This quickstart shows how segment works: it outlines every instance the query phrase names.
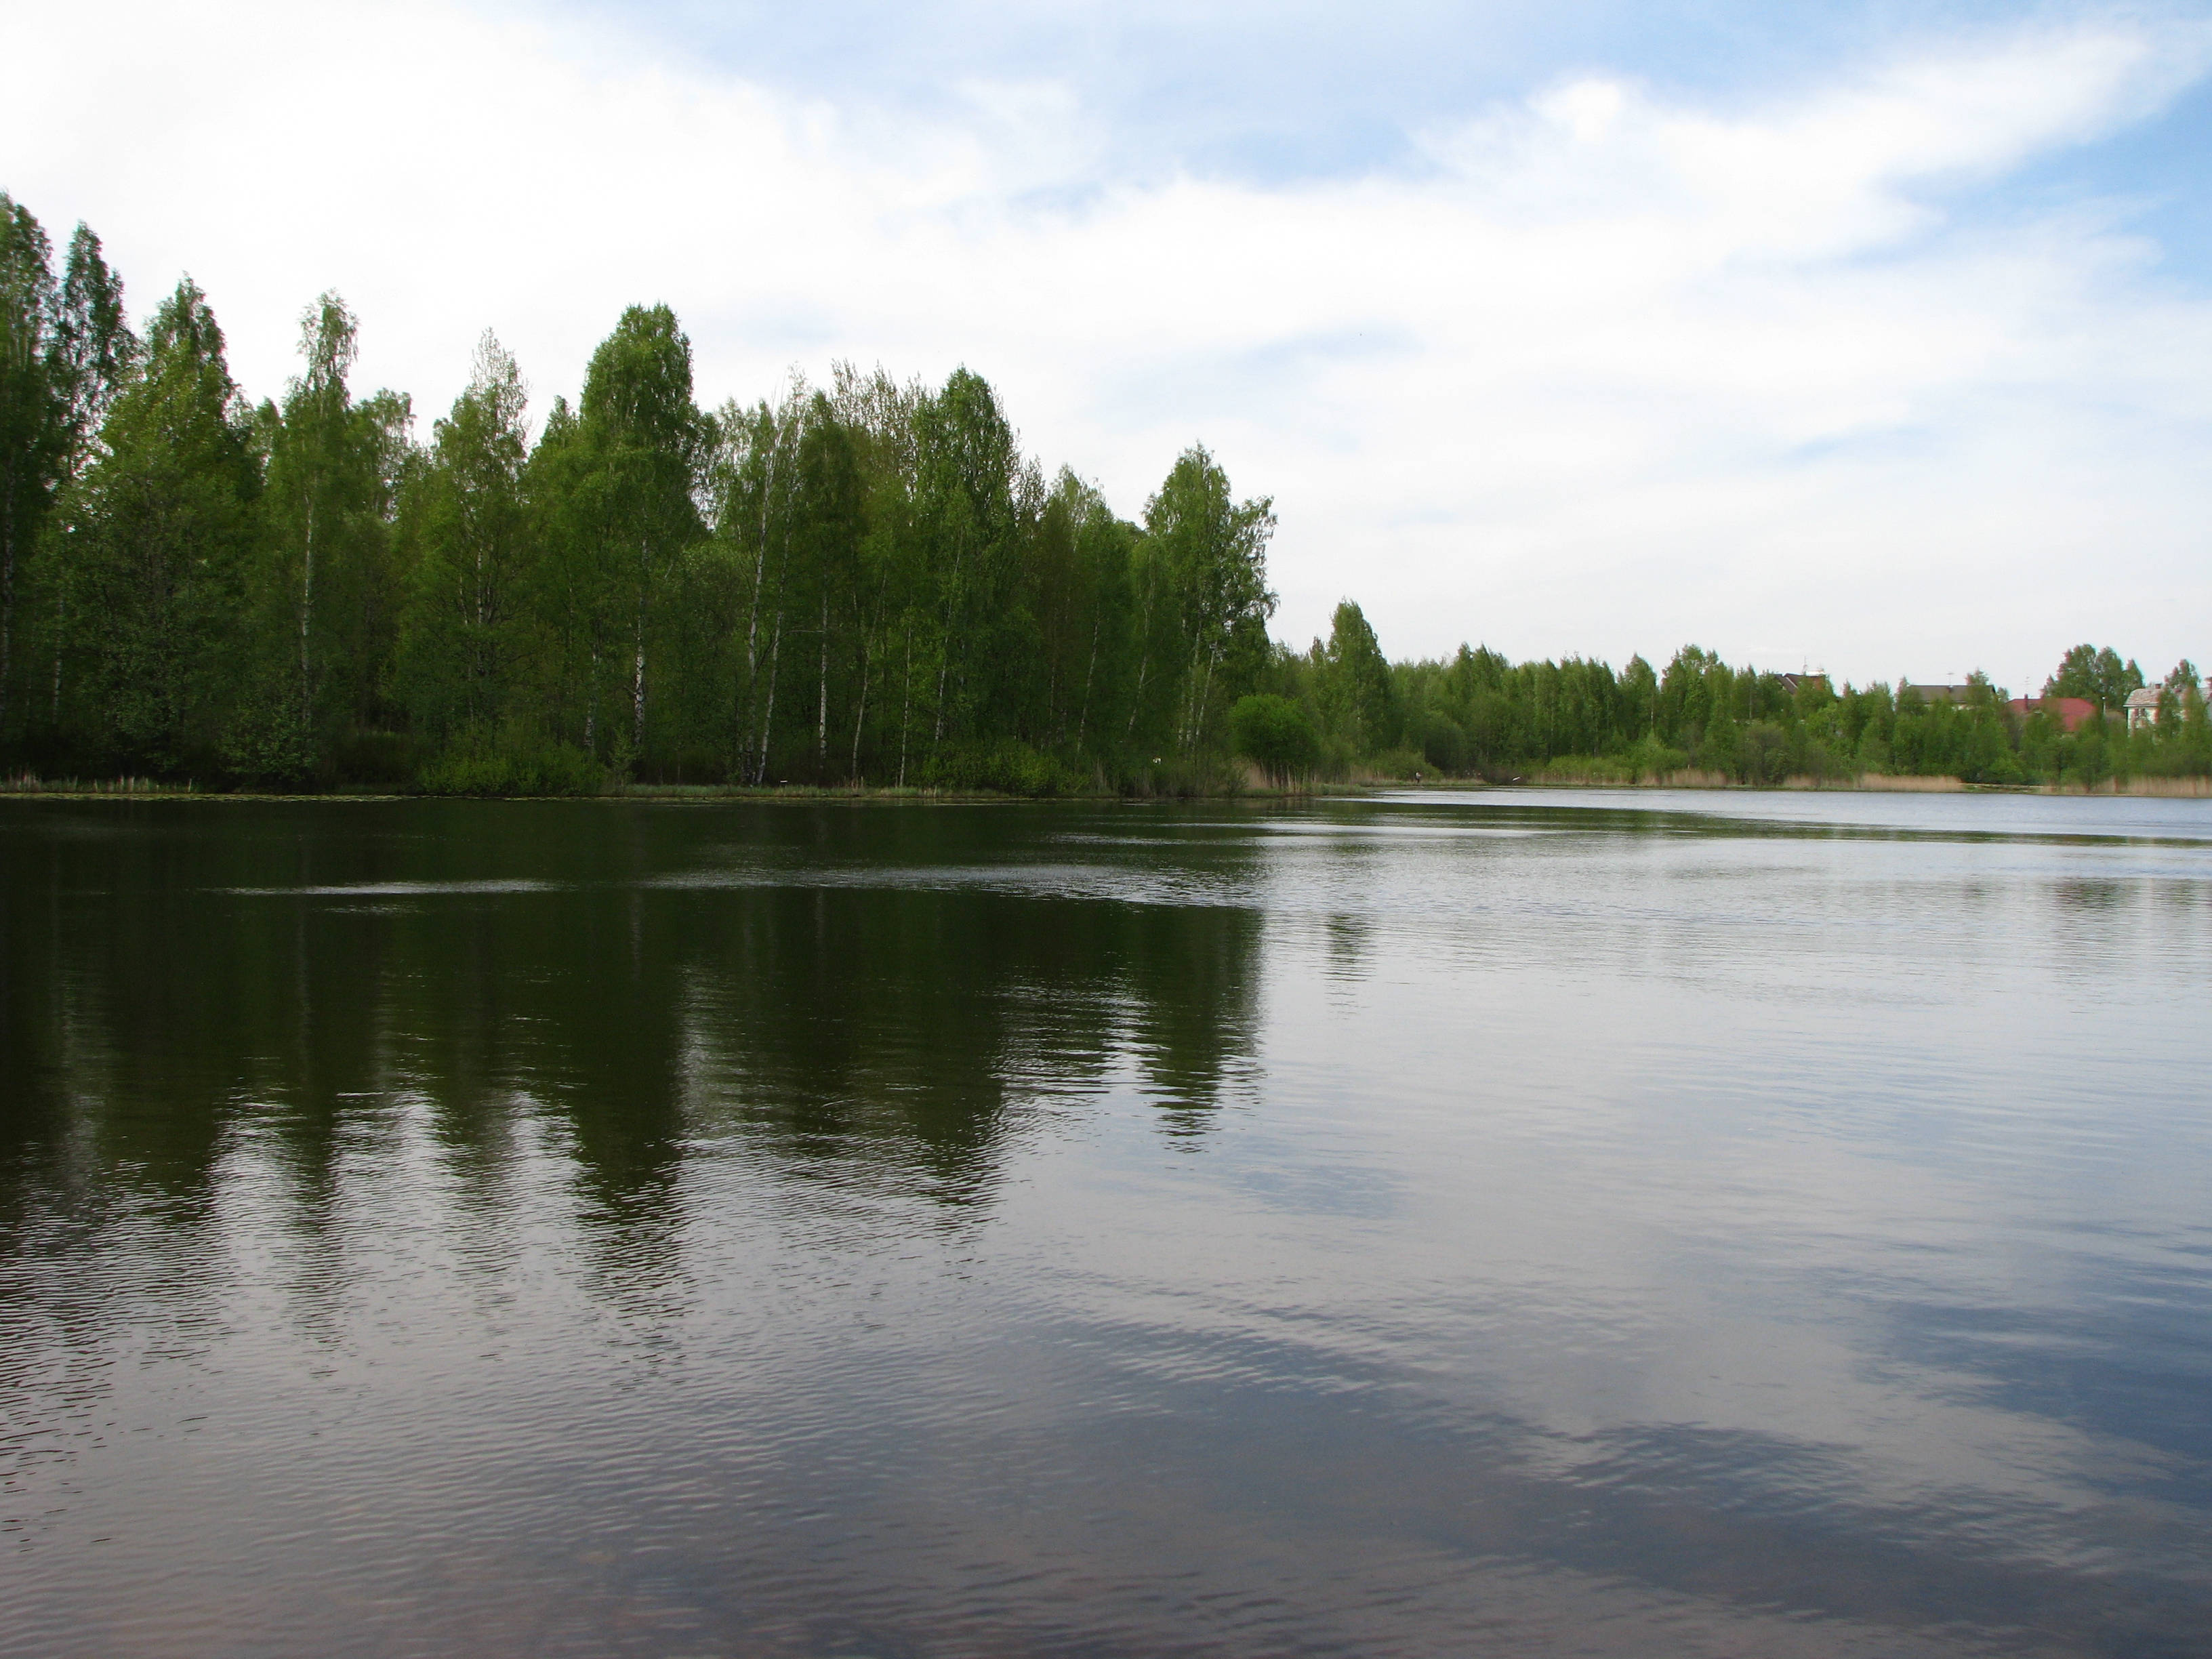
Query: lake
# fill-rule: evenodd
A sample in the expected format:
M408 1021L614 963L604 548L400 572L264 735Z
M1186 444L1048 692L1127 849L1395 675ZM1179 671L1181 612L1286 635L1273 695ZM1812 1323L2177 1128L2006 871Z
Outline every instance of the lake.
M40 1656L427 1655L2192 1655L2212 1650L2212 803L2117 799L1504 791L1201 805L0 800L0 1652Z

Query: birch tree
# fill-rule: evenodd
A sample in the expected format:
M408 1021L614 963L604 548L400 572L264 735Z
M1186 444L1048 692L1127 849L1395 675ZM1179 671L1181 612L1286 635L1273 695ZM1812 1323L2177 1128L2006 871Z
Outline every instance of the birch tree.
M624 754L632 757L645 745L655 612L681 552L704 534L696 494L711 428L694 404L691 348L668 307L630 307L590 360L574 434L581 457L582 514L575 528L593 544L579 550L595 573L596 636L608 645L619 637L627 669L629 714Z
M1171 666L1179 681L1174 735L1177 746L1191 750L1209 730L1219 672L1240 630L1257 628L1272 614L1276 599L1266 586L1265 551L1276 524L1271 498L1234 501L1226 473L1201 444L1185 452L1146 508L1145 522L1152 626L1170 623L1180 659Z
M410 710L432 732L489 731L507 713L516 665L520 606L530 548L522 483L528 451L527 392L514 359L488 330L477 348L471 381L447 417L435 423L428 456L417 477L413 531L418 543L401 619L398 665Z
M264 404L258 415L266 453L265 564L257 584L260 635L257 683L247 724L254 730L252 768L276 775L302 775L319 766L333 742L373 712L395 606L387 556L391 512L410 416L405 398L387 392L356 403L348 382L358 353L358 321L336 293L327 291L301 315L301 371L289 381L282 404Z

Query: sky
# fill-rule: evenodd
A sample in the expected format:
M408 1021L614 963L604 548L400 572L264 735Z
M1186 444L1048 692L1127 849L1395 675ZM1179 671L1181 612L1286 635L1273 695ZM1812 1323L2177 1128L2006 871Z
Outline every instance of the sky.
M1352 597L1399 658L1485 642L1513 656L1666 657L1692 641L1758 667L1948 682L1978 667L2015 690L2035 690L2070 644L2112 644L2154 676L2212 646L2212 6L1688 3L1360 3L590 4L520 0L99 4L17 15L0 67L0 184L63 239L79 219L100 232L142 316L187 271L208 291L249 396L281 395L308 302L334 288L362 320L357 386L410 392L422 435L465 382L475 340L488 327L519 357L541 416L629 303L671 303L694 341L702 403L753 402L844 359L933 382L963 363L989 379L1038 460L1073 466L1133 519L1182 449L1205 442L1243 495L1273 498L1277 635L1301 646Z

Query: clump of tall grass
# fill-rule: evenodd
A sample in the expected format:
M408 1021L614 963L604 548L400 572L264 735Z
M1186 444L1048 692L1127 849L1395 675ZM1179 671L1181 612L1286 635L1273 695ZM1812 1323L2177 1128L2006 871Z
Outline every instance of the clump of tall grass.
M2072 794L2109 794L2145 797L2194 799L2212 798L2212 778L2185 775L2149 776L2139 775L2124 779L2108 778L2089 785L2048 784L2042 787L2042 793Z
M1129 799L1199 799L1242 795L1249 785L1243 765L1222 756L1203 753L1186 756L1170 755L1133 764L1117 781L1119 794Z
M1863 790L1905 793L1961 793L1966 787L1961 780L1953 775L1890 775L1875 773L1860 774L1852 786Z
M27 771L0 781L0 793L46 795L101 795L140 796L189 794L197 793L195 783L189 780L180 783L136 776L123 776L112 779L42 779Z
M1533 766L1528 776L1530 782L1676 787L1723 787L1731 781L1724 771L1691 766L1689 754L1647 737L1623 751L1604 756L1560 756Z

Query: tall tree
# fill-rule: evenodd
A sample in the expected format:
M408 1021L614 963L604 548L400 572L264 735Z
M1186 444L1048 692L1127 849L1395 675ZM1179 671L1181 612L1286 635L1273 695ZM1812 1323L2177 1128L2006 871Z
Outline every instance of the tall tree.
M1018 550L1019 459L1016 440L993 389L983 378L962 367L916 412L915 525L928 593L923 604L927 660L932 672L930 741L933 754L945 742L964 743L987 732L998 684L996 646L1010 619L1001 607Z
M106 265L100 238L81 222L72 234L58 293L51 356L68 447L64 471L71 477L82 469L98 442L100 428L138 358L142 346L125 319L123 281Z
M150 326L143 369L117 394L94 457L65 499L64 510L75 560L68 571L70 652L83 690L70 720L83 749L106 760L163 771L214 765L217 751L231 744L241 592L255 539L255 505L259 486L250 418L228 370L222 333L200 291L188 278L158 307Z
M2042 693L2045 696L2075 696L2096 702L2101 709L2111 711L2124 708L2129 693L2143 686L2145 679L2138 665L2131 659L2124 662L2112 647L2099 649L2085 642L2069 649L2055 673L2046 681Z
M492 727L507 713L530 545L522 481L528 453L527 392L514 361L488 330L477 348L471 382L447 417L435 422L429 453L410 482L410 527L416 544L399 623L398 677L410 712L423 727L441 736L463 729Z
M592 357L573 432L565 435L574 499L564 518L573 593L582 608L594 684L594 725L598 685L616 661L625 659L630 716L623 754L632 757L644 746L650 684L649 660L659 605L680 553L705 533L696 499L710 447L711 426L693 403L691 348L669 307L630 307Z
M358 322L337 294L325 292L301 317L302 371L289 382L282 406L264 405L259 416L267 449L268 567L260 583L262 647L254 718L263 733L254 744L264 765L274 772L301 773L314 766L331 740L369 714L375 696L381 645L393 618L386 533L409 416L405 399L386 392L356 404L347 382L358 351Z
M860 447L852 428L839 417L825 395L817 392L797 457L796 544L817 647L812 769L818 781L829 781L831 771L829 743L833 655L842 678L856 613L862 601L866 499Z
M1180 659L1169 666L1180 681L1174 734L1178 745L1188 750L1207 732L1216 698L1218 674L1240 630L1252 633L1273 613L1276 597L1266 586L1265 551L1276 524L1271 498L1234 501L1226 472L1200 444L1184 453L1146 508L1144 554L1155 605L1154 627L1169 623Z
M848 362L834 365L830 404L854 443L861 477L863 530L852 592L851 647L856 680L847 775L856 781L863 775L863 746L873 715L884 744L880 764L890 765L889 712L893 707L894 674L911 656L898 647L911 641L912 601L917 590L913 509L916 447L915 416L927 397L919 382L896 383L879 367L865 375Z
M1064 467L1048 497L1034 532L1031 568L1037 589L1038 649L1042 658L1044 728L1053 744L1079 754L1100 734L1115 731L1112 710L1119 707L1130 626L1130 561L1137 537L1136 527L1116 519L1099 491Z
M101 446L103 425L140 357L141 343L126 324L121 279L106 264L99 238L81 222L71 237L58 295L49 354L52 381L60 408L64 451L61 471L64 486L81 476ZM71 579L71 538L47 536L38 550L40 589L44 599L51 649L51 681L40 694L47 704L49 725L58 736L62 713Z
M12 693L15 678L16 592L19 575L44 523L69 453L64 397L54 377L54 320L57 304L47 236L30 210L0 192L0 744L10 738Z
M1319 660L1320 698L1330 730L1358 754L1376 754L1395 743L1399 735L1396 702L1388 661L1358 605L1348 599L1340 603L1334 614L1330 636Z
M710 492L717 501L716 543L737 601L732 619L734 664L731 696L733 745L732 775L754 782L765 776L770 763L787 611L793 596L793 532L797 519L799 455L816 402L803 378L793 375L778 407L762 402L749 411L729 404L718 419Z

